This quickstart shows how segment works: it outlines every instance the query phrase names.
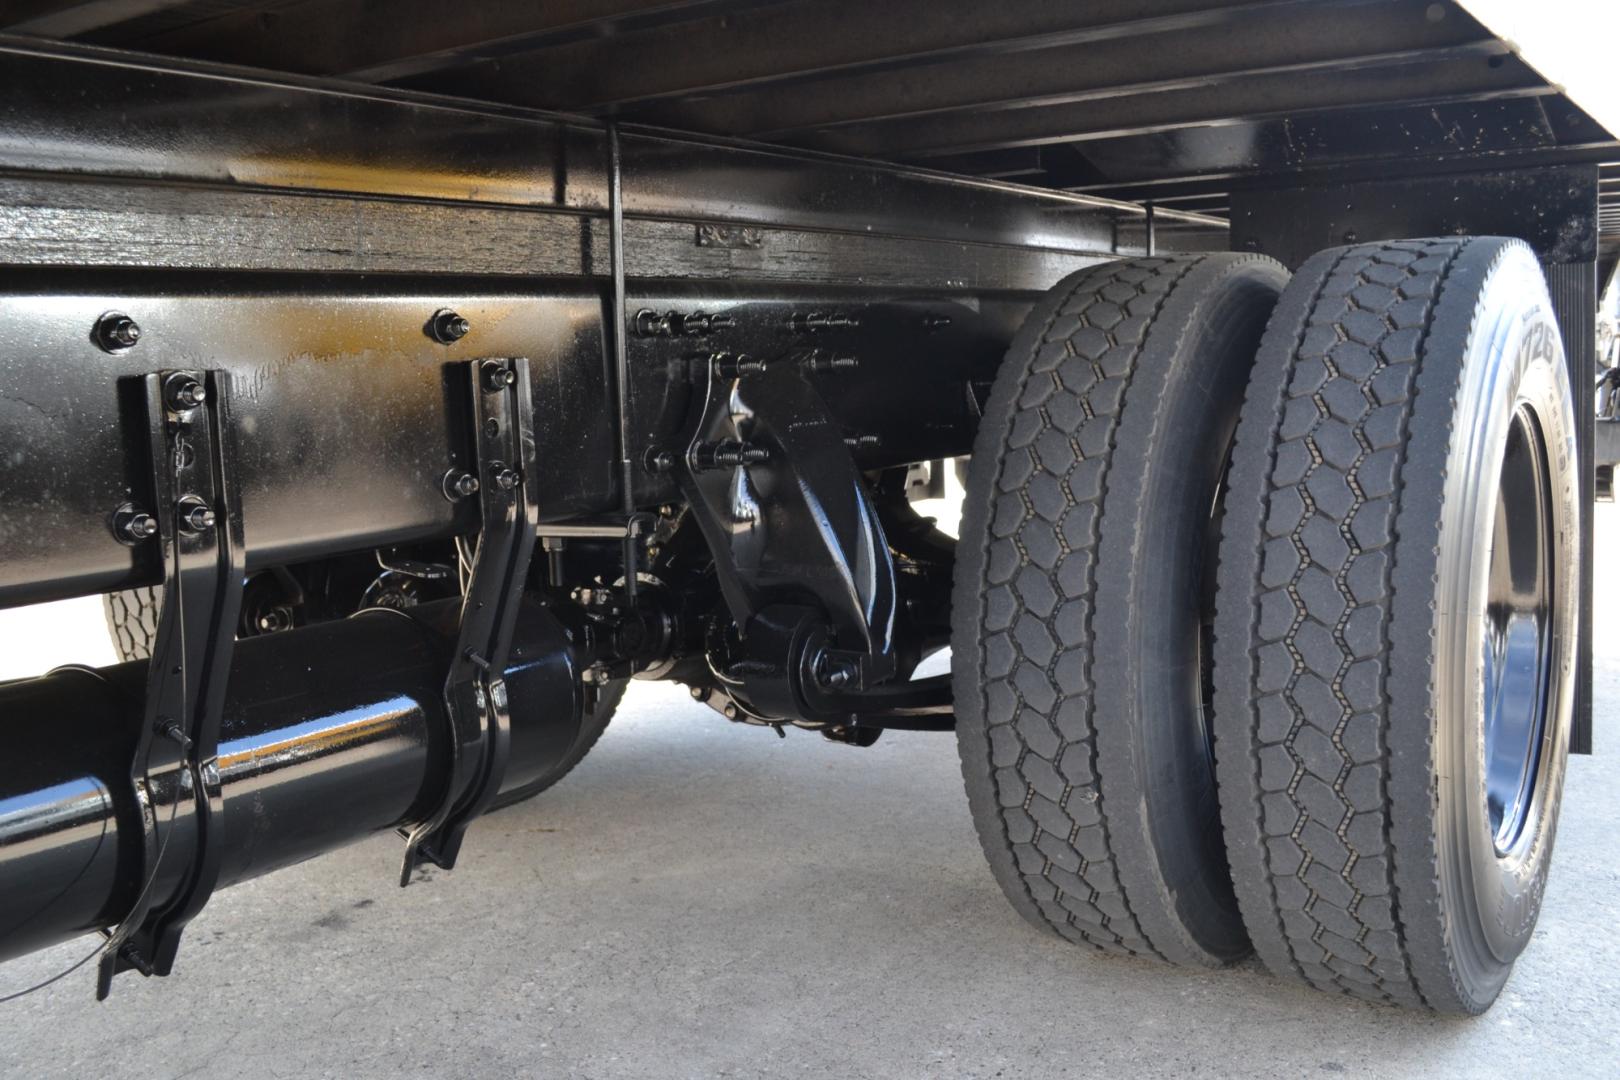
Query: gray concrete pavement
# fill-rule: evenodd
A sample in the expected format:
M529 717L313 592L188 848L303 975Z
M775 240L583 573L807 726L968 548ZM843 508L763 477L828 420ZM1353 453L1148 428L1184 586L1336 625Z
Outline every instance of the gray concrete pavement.
M110 1003L96 1005L88 968L44 992L0 1008L0 1074L19 1077L588 1077L1501 1076L1620 1076L1620 750L1620 623L1599 632L1599 757L1573 759L1553 876L1536 939L1494 1011L1474 1021L1443 1020L1329 998L1271 978L1252 963L1222 973L1191 972L1091 955L1023 923L1002 900L977 851L949 736L890 736L868 751L732 726L667 687L637 686L602 743L572 777L540 799L483 820L470 834L460 868L403 891L393 884L400 842L386 836L220 894L192 927L176 975L164 981L122 976ZM0 993L51 973L86 951L79 942L0 967ZM1600 551L1620 537L1615 511L1604 507ZM1620 578L1606 577L1599 595L1619 595Z

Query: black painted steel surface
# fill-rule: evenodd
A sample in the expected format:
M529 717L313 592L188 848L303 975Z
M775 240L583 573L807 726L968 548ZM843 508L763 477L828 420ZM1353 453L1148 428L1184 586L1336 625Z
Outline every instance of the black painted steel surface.
M364 612L350 619L243 641L235 650L218 752L225 810L220 887L270 872L413 819L432 803L448 734L443 695L457 604L449 600L408 615L390 609ZM0 729L8 750L0 759L0 961L117 922L129 910L144 882L132 870L139 824L129 777L147 666L134 662L105 669L62 669L42 677L0 685ZM513 790L543 774L572 747L581 716L577 673L564 632L548 612L530 603L521 612L506 677L512 708L511 754L502 790ZM151 889L160 904L177 888L191 845L191 796L176 801L176 773L153 776L163 848Z
M1602 78L1581 68L1601 53L1557 46L1557 37L1525 33L1524 22L1568 23L1567 34L1612 40L1617 15L1604 3L1554 2L1521 16L1510 0L1077 0L995 5L973 0L612 0L535 4L512 0L470 0L467 18L446 18L441 0L403 0L383 6L353 0L158 0L31 0L0 16L0 29L177 57L463 97L488 102L938 167L954 173L1124 198L1224 217L1229 193L1312 177L1328 183L1347 170L1393 175L1584 161L1620 164L1620 143L1576 102ZM1620 218L1606 220L1605 247L1620 245ZM1604 193L1608 208L1620 207L1619 189Z
M453 360L522 355L531 363L540 515L552 521L618 509L614 419L600 295L580 283L491 288L489 281L239 275L231 278L175 273L34 271L0 275L0 606L126 588L159 579L155 547L121 543L113 531L113 512L125 502L150 503L149 463L132 438L130 392L141 374L177 361L231 371L240 433L239 481L249 570L349 551L471 532L471 509L445 499L441 479L462 454L465 432L454 421L463 390L452 378ZM723 351L793 364L827 363L813 378L833 417L852 435L882 431L882 445L858 453L866 468L966 453L977 421L970 386L987 381L1028 301L1020 294L900 293L871 290L753 290L738 286L721 295L680 286L630 294L631 312L711 314L731 320L711 334L638 333L630 338L633 495L644 507L677 497L675 479L647 469L644 453L674 443L691 401L691 359ZM110 356L90 338L98 316L113 308L132 314L144 331L137 347ZM436 343L422 328L445 306L467 318L472 330L451 346Z
M152 553L114 538L108 515L147 494L147 466L129 456L129 380L180 363L229 370L240 390L243 520L249 569L464 533L472 522L441 495L441 477L463 443L445 364L481 356L524 356L533 366L540 515L553 521L673 498L674 480L649 474L640 456L685 419L684 365L709 350L746 350L765 360L823 347L859 364L823 381L834 418L857 434L883 428L882 449L860 452L863 467L964 453L975 421L967 377L998 357L1029 298L1075 267L1145 243L1146 213L1138 206L822 155L639 129L623 134L626 272L631 308L729 317L726 333L638 333L629 343L630 501L611 463L619 433L610 403L606 141L599 122L372 88L342 86L14 41L0 44L0 405L7 452L0 471L0 605L121 589L157 580ZM1157 242L1220 242L1219 223L1189 215L1155 214ZM111 310L140 325L139 342L109 350L90 331ZM449 309L468 322L465 335L443 341L430 320Z

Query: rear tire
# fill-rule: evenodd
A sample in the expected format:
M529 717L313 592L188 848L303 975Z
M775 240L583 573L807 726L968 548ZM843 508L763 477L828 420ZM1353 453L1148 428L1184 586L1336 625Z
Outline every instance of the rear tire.
M149 659L156 633L160 606L159 590L156 586L135 589L103 595L104 612L113 646L120 660L124 662Z
M1513 240L1444 238L1332 249L1308 260L1283 296L1261 347L1233 454L1221 550L1216 630L1216 746L1222 813L1237 894L1256 949L1271 969L1325 990L1455 1013L1480 1013L1495 999L1535 926L1553 842L1571 719L1579 526L1572 396L1542 271L1528 247Z
M1204 574L1226 453L1260 333L1288 275L1280 265L1261 256L1219 254L1128 260L1091 267L1065 279L1036 307L1015 340L992 389L971 459L953 602L953 665L959 749L971 808L989 864L1013 905L1033 923L1104 951L1209 967L1231 962L1249 951L1224 857L1205 714L1203 629L1212 593Z

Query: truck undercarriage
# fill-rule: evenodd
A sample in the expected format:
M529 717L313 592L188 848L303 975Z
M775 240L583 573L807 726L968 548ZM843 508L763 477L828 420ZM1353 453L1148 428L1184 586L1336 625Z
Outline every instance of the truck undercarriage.
M1453 1012L1487 1008L1535 923L1566 752L1588 752L1596 300L1615 263L1620 142L1457 5L1359 2L860 5L837 2L474 4L449 21L436 3L38 3L1 19L0 158L0 606L104 593L126 663L0 684L0 959L97 930L102 996L120 970L166 975L211 892L382 830L402 833L404 885L423 862L449 869L477 816L548 787L591 747L629 677L672 680L731 720L868 746L887 730L955 731L986 854L1016 908L1067 937L1107 950L1215 966L1248 953L1322 988ZM1440 932L1455 882L1389 854L1405 841L1480 878L1478 942ZM970 457L960 542L912 506ZM956 674L912 678L924 658L950 646Z

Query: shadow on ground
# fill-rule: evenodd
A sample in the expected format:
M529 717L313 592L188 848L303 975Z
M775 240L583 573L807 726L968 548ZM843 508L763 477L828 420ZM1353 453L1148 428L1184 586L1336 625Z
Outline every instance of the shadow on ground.
M11 1076L324 1076L853 1077L1129 1075L1286 1076L1496 1076L1511 1067L1546 1076L1620 1075L1620 896L1614 826L1620 819L1620 771L1609 736L1620 719L1620 666L1607 628L1599 628L1599 757L1574 759L1551 885L1537 938L1494 1011L1475 1021L1442 1020L1325 997L1271 978L1253 964L1222 972L1192 972L1089 954L1021 922L1000 896L975 846L950 737L893 734L868 751L730 725L666 686L637 685L598 749L555 791L478 823L455 873L431 873L403 892L394 885L400 842L390 834L219 895L191 929L175 976L163 981L122 976L110 1003L94 1003L90 969L1 1010L0 1071ZM85 952L83 941L0 967L0 992L39 979Z

